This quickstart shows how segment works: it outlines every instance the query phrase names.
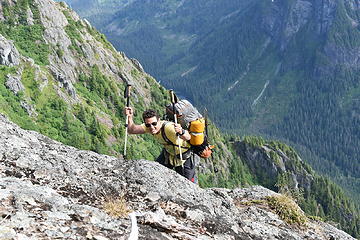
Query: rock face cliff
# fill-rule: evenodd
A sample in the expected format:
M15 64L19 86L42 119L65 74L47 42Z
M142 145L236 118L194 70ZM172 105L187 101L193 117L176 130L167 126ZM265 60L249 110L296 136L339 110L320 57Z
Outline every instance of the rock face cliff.
M302 160L295 151L284 144L273 142L256 145L250 143L245 140L243 141L235 142L234 147L237 153L246 163L250 170L262 185L273 189L278 183L280 175L286 176L287 180L286 182L290 187L291 189L296 190L302 189L309 190L314 180L314 171L306 164Z
M241 189L202 189L168 169L154 162L142 160L126 161L122 159L80 150L64 145L38 133L21 129L0 115L0 222L0 239L128 239L131 231L131 221L127 218L113 217L103 206L110 199L122 198L129 210L135 212L139 239L289 239L353 239L352 237L328 224L308 219L304 225L288 224L268 206L266 199L279 195L260 186Z

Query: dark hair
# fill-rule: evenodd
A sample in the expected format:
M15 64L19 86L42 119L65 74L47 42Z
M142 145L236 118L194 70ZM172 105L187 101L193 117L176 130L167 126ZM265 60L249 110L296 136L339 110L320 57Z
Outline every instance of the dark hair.
M142 115L144 121L146 120L144 119L155 117L158 119L159 119L159 115L158 114L155 110L151 109L147 109L149 110L145 110Z

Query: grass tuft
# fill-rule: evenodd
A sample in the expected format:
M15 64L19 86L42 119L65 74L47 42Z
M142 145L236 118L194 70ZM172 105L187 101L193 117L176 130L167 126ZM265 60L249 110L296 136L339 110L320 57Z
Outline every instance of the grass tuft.
M276 212L276 214L278 214L282 220L290 224L296 224L302 226L306 224L307 220L307 218L304 213L296 203L290 198L284 195L279 195L275 196L268 196L266 199L270 208Z
M106 201L103 205L103 210L104 208L105 212L111 216L118 218L126 218L131 211L126 202L126 201L123 196L121 196L115 199L110 199Z

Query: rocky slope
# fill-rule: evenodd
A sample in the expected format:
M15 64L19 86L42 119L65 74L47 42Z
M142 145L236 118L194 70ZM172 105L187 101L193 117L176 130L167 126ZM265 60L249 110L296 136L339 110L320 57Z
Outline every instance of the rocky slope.
M122 159L80 150L64 145L38 133L21 129L1 115L0 120L0 202L0 214L1 218L0 239L128 239L131 229L131 221L127 218L117 218L104 210L104 203L112 199L123 198L127 208L135 212L140 239L347 239L354 238L326 223L307 219L305 225L288 224L269 208L268 199L278 194L262 187L256 186L250 188L229 190L220 188L202 189L169 170L154 162L142 160L126 161Z

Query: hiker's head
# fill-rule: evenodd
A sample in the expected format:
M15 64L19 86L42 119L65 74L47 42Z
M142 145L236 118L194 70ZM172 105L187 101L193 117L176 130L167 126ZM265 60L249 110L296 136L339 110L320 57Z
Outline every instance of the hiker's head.
M148 118L156 117L157 120L159 120L159 116L156 111L152 109L149 109L144 111L142 116L144 121Z
M143 112L143 120L145 124L145 126L149 129L152 134L155 134L159 132L161 128L160 120L159 116L156 111L150 109Z

